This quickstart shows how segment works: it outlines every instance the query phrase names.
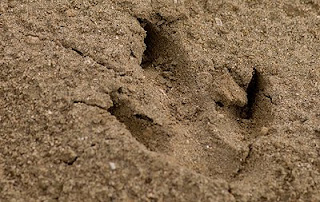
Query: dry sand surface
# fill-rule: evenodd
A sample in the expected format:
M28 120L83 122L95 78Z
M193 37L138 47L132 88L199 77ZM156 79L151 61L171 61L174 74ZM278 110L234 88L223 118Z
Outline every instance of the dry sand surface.
M94 0L0 0L0 201L222 201L320 201L320 0L312 0Z

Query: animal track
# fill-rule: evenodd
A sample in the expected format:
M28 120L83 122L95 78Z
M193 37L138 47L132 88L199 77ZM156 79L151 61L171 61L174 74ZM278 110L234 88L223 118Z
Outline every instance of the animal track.
M250 135L257 132L255 128L263 125L256 122L256 118L262 116L269 120L271 107L270 100L264 96L265 80L260 72L254 68L252 72L252 77L247 89L243 89L236 83L231 75L227 72L206 73L200 74L206 82L202 90L198 90L201 85L197 79L198 71L189 68L190 64L187 58L188 52L173 39L168 32L150 21L140 19L139 21L147 34L144 41L146 49L144 53L141 65L145 77L144 82L147 82L152 92L145 91L143 81L139 86L137 93L144 94L139 99L128 96L121 89L111 94L113 105L108 111L124 124L134 137L151 151L159 152L175 158L178 163L205 175L229 178L236 176L240 169L245 172L243 161L248 162L248 153L252 145L252 139L257 135ZM135 105L158 109L158 114L150 115L138 109ZM159 124L154 118L159 116L168 121Z

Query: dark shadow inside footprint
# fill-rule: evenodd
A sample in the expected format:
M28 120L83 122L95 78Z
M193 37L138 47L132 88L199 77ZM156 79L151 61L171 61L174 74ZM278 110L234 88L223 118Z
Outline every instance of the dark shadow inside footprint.
M146 20L140 20L141 26L145 29L146 33L146 37L144 41L145 43L146 49L144 52L141 64L142 68L147 68L152 66L163 65L172 63L173 45L165 34L161 32L160 28L150 22Z
M131 108L131 103L127 100L121 99L118 92L116 92L111 95L113 102L113 106L107 110L113 115L121 122L122 122L131 133L136 139L150 150L160 152L165 152L169 151L169 146L168 141L169 143L171 137L170 132L166 129L155 123L153 119L142 113L137 112L132 106Z
M175 39L174 34L165 29L161 26L158 26L157 23L153 23L148 20L144 19L138 19L141 25L146 32L146 36L144 41L146 48L143 55L142 60L141 67L147 71L158 71L163 75L164 79L168 79L172 81L178 81L179 83L183 82L188 85L193 82L194 79L191 78L193 74L190 71L189 67L189 63L186 56L186 52L182 47L179 40Z
M271 110L272 106L272 97L266 94L266 89L268 85L268 83L265 77L256 69L254 69L252 75L252 77L247 89L247 98L248 102L247 105L240 109L240 116L241 118L250 120L254 120L258 125L265 126L272 122L273 119Z

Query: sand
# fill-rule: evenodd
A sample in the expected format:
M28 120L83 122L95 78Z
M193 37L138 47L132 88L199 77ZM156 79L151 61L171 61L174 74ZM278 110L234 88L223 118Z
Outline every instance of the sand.
M248 0L151 0L100 0L54 1L42 0L36 1L1 0L0 5L0 201L242 201L320 201L320 2L316 0L286 0L282 1Z

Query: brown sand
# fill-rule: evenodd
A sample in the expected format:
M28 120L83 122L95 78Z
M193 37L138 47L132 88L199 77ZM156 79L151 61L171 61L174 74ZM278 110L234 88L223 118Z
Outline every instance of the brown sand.
M0 201L320 201L320 6L320 0L286 0L282 1L252 0L104 0L53 0L0 0Z

